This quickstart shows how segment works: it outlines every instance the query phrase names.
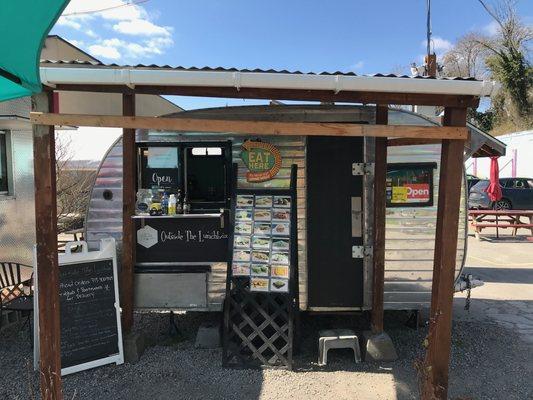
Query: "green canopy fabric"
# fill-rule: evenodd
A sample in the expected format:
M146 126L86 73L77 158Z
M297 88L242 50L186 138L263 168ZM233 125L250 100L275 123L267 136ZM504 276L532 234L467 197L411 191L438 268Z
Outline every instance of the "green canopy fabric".
M39 92L42 88L39 73L39 59L42 46L48 33L55 23L70 0L0 0L0 101L8 100L26 96Z

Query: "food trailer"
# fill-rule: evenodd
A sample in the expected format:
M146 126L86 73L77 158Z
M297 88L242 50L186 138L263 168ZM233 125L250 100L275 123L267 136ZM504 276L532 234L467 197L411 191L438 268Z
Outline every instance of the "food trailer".
M222 133L208 134L151 130L136 130L137 190L159 188L177 193L190 204L190 213L167 216L151 216L138 209L134 218L137 235L134 286L134 304L137 309L222 311L227 279L230 196L233 164L238 166L237 187L242 189L265 188L289 188L291 165L296 165L299 306L302 311L327 312L370 310L372 297L372 268L373 138L265 137L257 134L246 137ZM439 178L440 144L397 146L389 148L388 158L384 308L394 310L418 310L428 308L430 303ZM120 245L122 237L122 140L118 139L102 159L92 191L86 221L86 238L91 246L97 246L101 238L113 236ZM341 121L374 124L375 107L328 105L276 105L265 106L228 107L181 112L168 116L175 118L251 119L260 121L327 122ZM465 182L462 183L455 276L458 287L466 254L467 223ZM400 125L437 125L435 121L416 113L400 109L389 109L389 123ZM465 151L468 156L484 146L500 148L497 140L474 129ZM252 169L268 171L259 180ZM271 222L257 213L253 222ZM258 276L272 274L269 270L261 272L258 263ZM270 158L275 164L267 165ZM249 247L260 246L257 242Z
M498 85L471 79L413 79L395 76L360 76L338 73L310 73L212 68L195 69L148 66L93 66L62 68L47 67L41 71L48 93L35 95L30 121L34 124L34 161L36 193L42 200L36 204L38 274L49 279L38 279L39 294L47 300L39 303L42 393L50 388L49 379L60 392L58 281L54 197L53 173L54 125L121 127L123 133L122 160L122 195L102 188L99 213L117 197L122 205L122 255L120 279L122 328L128 335L132 330L137 274L155 275L157 267L183 268L212 265L210 253L201 261L194 261L199 252L180 244L179 256L191 257L177 266L152 258L156 247L171 240L213 244L213 236L223 241L227 210L207 207L224 201L217 189L199 190L200 197L191 200L185 188L203 188L187 171L189 161L214 156L221 164L226 140L232 154L232 165L242 159L247 168L230 166L229 201L224 320L223 364L253 359L263 364L278 362L290 368L294 333L295 310L300 309L298 288L305 287L305 310L329 311L362 310L371 297L371 334L366 343L384 343L383 308L389 297L385 289L385 275L402 276L401 268L385 270L385 258L393 261L394 242L406 239L428 246L414 252L427 253L433 268L424 284L431 287L431 305L427 352L423 364L423 398L446 398L451 337L453 286L457 271L457 250L461 225L459 219L465 147L479 156L498 155L486 138L474 141L467 127L467 108L479 106L479 97L493 95ZM349 109L348 115L319 116L323 113L301 112L299 116L241 114L228 118L221 112L200 111L160 118L135 116L135 95L148 93L155 94L310 101L375 105L370 107ZM158 235L151 219L135 210L147 211L138 198L139 181L154 176L143 173L143 159L147 168L178 170L176 187L154 189L181 191L188 214L168 218L157 214L168 204L149 207L164 223L184 225L177 231ZM53 91L111 92L123 94L123 116L54 114L49 96ZM444 106L442 124L404 125L388 117L396 112L389 105ZM416 149L427 156L427 148L441 153L437 163L412 154L389 169L396 147ZM289 252L273 248L280 231L273 229L274 215L291 220L280 232L289 232ZM415 217L412 228L400 223L410 210L436 207L436 218L426 214ZM263 235L270 238L268 252L253 247L256 221ZM284 287L271 277L285 272L276 265L289 265L289 292L273 290ZM287 172L290 165L289 185L285 188L262 186ZM253 276L253 263L269 269L269 285ZM392 206L400 213L394 234L385 227ZM194 220L208 220L209 229L183 234ZM151 252L146 264L139 265L136 253L140 245ZM156 137L151 147L136 139L144 134ZM199 272L204 275L206 300L212 272ZM172 177L159 173L160 183L172 183ZM414 277L414 285L418 284L416 272L407 270L405 277ZM290 150L292 146L301 147L303 159ZM172 156L169 150L149 150L160 146L173 147ZM371 194L365 190L365 182L373 181ZM241 250L249 238L250 250ZM216 170L209 179L220 176L224 175ZM363 290L371 282L371 295ZM306 273L297 269L304 261ZM255 272L264 274L265 268L256 268ZM214 235L214 222L221 229ZM160 290L164 283L158 283L153 290ZM299 283L300 273L308 281ZM270 218L270 224L257 218ZM192 171L203 170L196 164ZM279 210L288 202L288 210Z

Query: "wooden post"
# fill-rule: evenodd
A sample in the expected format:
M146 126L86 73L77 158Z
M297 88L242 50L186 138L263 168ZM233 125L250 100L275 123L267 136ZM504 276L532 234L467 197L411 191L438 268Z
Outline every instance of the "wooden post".
M54 126L33 125L33 132L35 199L37 269L38 277L38 297L40 368L40 380L41 398L45 400L59 400L63 399L62 392L60 346L59 274L57 250L57 226L56 181L55 138ZM52 93L43 92L32 96L32 110L37 111L48 112L52 110L53 102Z
M425 56L426 70L425 76L436 77L437 75L437 59L436 54L430 54Z
M423 392L423 399L447 399L448 379L451 339L452 314L458 233L460 199L461 195L461 184L463 177L463 162L464 140L443 140L442 144L436 234L435 243L431 309L425 369L427 375ZM466 108L445 108L444 125L449 126L466 126Z
M387 164L387 137L375 137L375 162L374 185L374 207L373 230L373 275L372 298L371 324L372 334L378 334L383 332L384 292L384 272L385 250L385 227L386 205L386 186ZM376 105L376 124L383 125L388 125L388 105Z
M122 248L121 283L122 325L124 332L129 332L133 325L133 286L135 255L135 240L134 223L131 217L135 214L136 162L135 129L123 129L123 231ZM123 94L123 116L135 116L135 95L131 94Z

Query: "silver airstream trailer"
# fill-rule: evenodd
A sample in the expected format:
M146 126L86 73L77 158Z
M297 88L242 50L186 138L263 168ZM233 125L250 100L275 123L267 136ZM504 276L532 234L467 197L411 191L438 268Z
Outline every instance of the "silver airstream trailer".
M244 137L225 133L209 134L137 130L136 141L139 149L165 145L180 146L185 150L217 148L216 154L225 154L227 164L218 168L231 168L231 163L237 163L239 168L237 187L288 187L291 164L298 166L297 193L299 302L301 310L324 312L367 310L371 308L371 280L372 262L369 250L372 244L372 188L373 138L262 137L251 134L253 139L268 142L280 151L282 162L280 170L274 178L262 183L251 183L247 181L241 154ZM388 204L386 222L385 310L414 310L427 308L430 304L439 178L440 144L388 147ZM135 308L140 309L155 309L221 311L225 293L227 262L182 262L179 255L170 263L136 263L135 278ZM176 113L171 117L300 122L348 122L370 124L375 122L375 107L330 105L271 105L204 109ZM122 143L120 138L112 146L102 160L92 191L86 221L86 239L92 247L103 237L112 236L120 243L122 234ZM459 282L466 255L467 223L466 180L462 187L462 194L455 276ZM390 108L388 123L398 125L436 125L435 121L406 110ZM465 159L482 147L492 145L493 138L470 126L471 138L465 150ZM335 183L340 168L350 168L348 175L361 176L354 187ZM358 257L352 254L354 242L346 241L341 232L344 223L351 226L350 230L364 256ZM340 196L351 196L346 202L352 209L341 210L336 199ZM402 180L406 189L393 193L396 180ZM143 179L139 170L139 188Z

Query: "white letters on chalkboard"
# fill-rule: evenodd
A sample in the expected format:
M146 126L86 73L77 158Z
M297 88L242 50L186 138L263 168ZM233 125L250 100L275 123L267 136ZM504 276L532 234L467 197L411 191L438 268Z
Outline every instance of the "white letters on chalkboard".
M194 230L189 230L166 231L162 230L160 233L160 239L162 243L168 241L172 241L195 242L202 243L211 240L224 240L228 238L228 234L217 230L210 231Z
M165 184L169 184L168 185L172 184L172 177L167 175L165 176L159 176L155 171L152 175L152 183L157 184L157 186L165 186Z

